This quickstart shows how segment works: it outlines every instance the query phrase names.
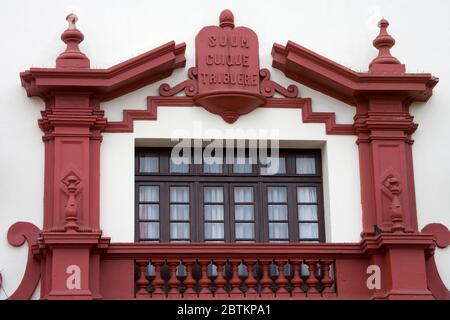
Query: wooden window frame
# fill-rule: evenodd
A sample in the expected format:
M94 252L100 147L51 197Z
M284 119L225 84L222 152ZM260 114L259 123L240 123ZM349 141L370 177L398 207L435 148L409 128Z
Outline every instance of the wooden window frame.
M146 148L140 147L136 149L135 162L135 242L141 241L139 234L139 187L145 185L160 185L160 210L159 214L160 232L160 242L170 242L170 186L190 186L190 242L204 242L203 186L224 186L224 232L225 242L235 242L234 192L234 186L250 186L254 188L254 214L255 242L269 242L269 231L267 205L268 204L267 191L267 186L288 186L288 218L289 242L300 242L299 229L300 220L298 218L297 206L299 203L297 199L297 187L315 186L317 193L317 220L319 231L318 242L325 242L325 229L321 153L320 149L281 149L278 156L286 158L286 173L271 175L260 175L261 164L253 164L253 173L233 173L233 164L224 164L223 173L217 174L203 173L203 164L189 164L189 173L170 173L170 148ZM158 154L160 171L156 173L150 173L140 172L139 159L141 154ZM296 157L303 155L313 156L315 159L316 173L302 175L296 174Z

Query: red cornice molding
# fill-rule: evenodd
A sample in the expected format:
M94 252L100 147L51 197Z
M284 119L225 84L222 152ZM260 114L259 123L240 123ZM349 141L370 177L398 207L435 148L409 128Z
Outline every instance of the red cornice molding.
M266 104L261 108L293 108L302 110L302 118L304 123L325 123L326 133L334 135L351 135L355 134L354 127L350 124L336 124L335 113L331 112L312 112L312 103L310 98L268 98ZM123 110L123 120L115 122L114 121L108 122L104 132L133 132L133 122L136 120L157 120L157 113L158 107L174 107L178 106L189 107L194 107L196 104L191 97L165 97L157 96L157 97L147 97L147 109L143 110Z
M291 41L287 41L286 47L275 43L272 50L273 62L272 66L282 71L287 77L350 105L356 106L358 97L379 94L387 95L394 94L402 94L406 97L414 101L427 101L432 94L432 90L439 80L428 73L417 74L411 73L405 73L397 70L394 72L371 72L363 73L354 71L330 60L299 45Z
M184 43L178 44L172 41L159 47L107 69L73 68L33 68L20 74L22 85L27 91L28 96L38 96L43 97L54 92L74 91L85 92L94 94L102 101L107 101L118 97L165 78L171 75L174 69L184 67L186 60L184 54L186 45Z

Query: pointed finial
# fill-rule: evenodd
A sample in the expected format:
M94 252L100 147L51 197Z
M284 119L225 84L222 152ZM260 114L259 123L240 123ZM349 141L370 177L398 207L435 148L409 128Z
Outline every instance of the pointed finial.
M225 28L234 28L234 16L232 12L230 10L226 9L222 11L219 18L220 26L220 27Z
M60 54L56 61L56 68L60 67L63 68L67 67L74 68L89 68L90 66L89 60L86 55L81 52L78 45L84 40L84 35L77 29L76 24L78 17L73 12L66 17L68 24L68 28L63 32L61 36L61 40L67 45L66 51Z
M373 41L373 46L379 50L378 56L370 63L369 68L371 72L381 71L384 73L393 73L404 72L404 65L401 64L399 60L391 55L390 50L395 44L395 40L387 31L387 27L389 26L389 22L384 18L379 21L378 26L381 29L378 35ZM392 65L390 66L380 67L379 65Z
M76 23L78 20L78 18L76 14L72 13L65 17L69 24L68 29L71 30L75 30L76 28Z

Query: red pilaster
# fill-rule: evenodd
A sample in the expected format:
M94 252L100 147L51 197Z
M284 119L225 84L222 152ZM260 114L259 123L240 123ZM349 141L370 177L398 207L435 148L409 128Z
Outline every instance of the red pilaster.
M177 45L172 42L108 69L91 69L88 57L80 51L79 45L85 37L76 27L77 16L71 13L67 18L69 25L60 38L67 44L66 50L57 57L56 68L33 68L21 74L22 83L29 96L39 96L45 103L45 109L38 124L44 133L43 139L45 146L44 228L38 240L38 247L35 253L42 261L42 282L41 297L45 299L73 298L78 299L100 299L100 257L102 250L108 246L109 238L102 238L100 227L100 150L102 134L108 122L100 108L100 102L112 99L164 78L172 73L175 68L183 67L185 63L184 53L185 44Z

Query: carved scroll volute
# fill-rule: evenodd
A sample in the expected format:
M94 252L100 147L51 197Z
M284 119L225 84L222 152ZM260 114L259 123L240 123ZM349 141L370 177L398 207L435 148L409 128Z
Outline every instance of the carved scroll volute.
M403 223L403 215L401 203L399 196L401 192L400 180L396 177L390 173L384 180L383 184L389 191L391 198L391 203L389 208L390 210L390 215L392 223L391 231L396 233L405 231L405 227Z
M67 191L68 195L68 199L65 208L65 221L64 230L68 232L74 232L78 231L79 227L78 222L78 207L76 197L77 192L79 191L80 180L75 174L70 174L62 181L66 186Z

